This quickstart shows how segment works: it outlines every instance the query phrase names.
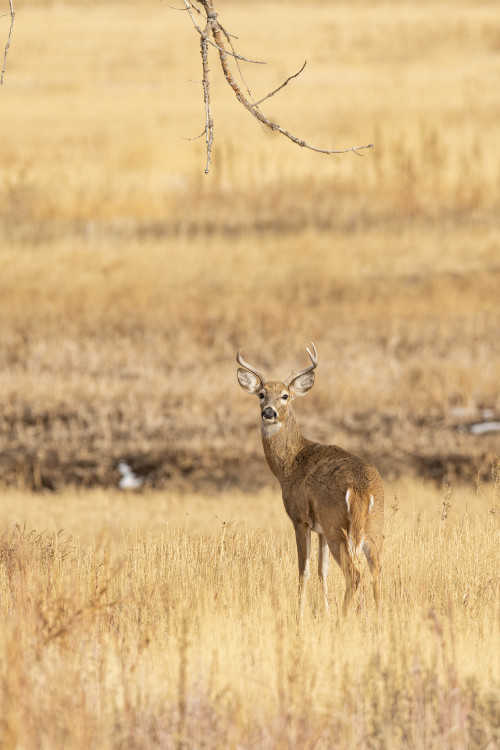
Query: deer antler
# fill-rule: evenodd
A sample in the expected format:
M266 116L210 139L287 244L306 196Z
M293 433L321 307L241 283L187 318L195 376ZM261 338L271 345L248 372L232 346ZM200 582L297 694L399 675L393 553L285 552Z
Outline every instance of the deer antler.
M241 355L241 348L237 355L237 362L245 369L257 376L260 380L263 386L266 380L265 376L259 371L244 361Z
M285 386L290 386L291 382L300 376L305 374L313 370L317 367L318 363L318 357L316 348L313 342L311 340L311 345L315 354L313 355L310 350L306 346L306 350L311 360L312 364L308 367L302 370L297 373L292 372L284 382Z

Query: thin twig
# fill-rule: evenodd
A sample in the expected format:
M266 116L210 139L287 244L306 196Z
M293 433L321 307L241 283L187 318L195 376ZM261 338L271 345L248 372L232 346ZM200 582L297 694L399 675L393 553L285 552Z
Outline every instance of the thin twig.
M184 137L183 140L191 141L198 140L203 137L206 133L206 129L204 129L198 136L190 137Z
M220 51L235 58L235 59L254 64L263 65L268 64L264 61L259 61L248 58L245 57L233 52L231 52L223 47L219 47L214 41L208 40L211 45Z
M196 22L193 15L192 10L194 10L200 14L202 14L201 13L198 8L197 8L190 3L189 0L184 0L186 7L185 9L187 10L196 29L200 35L203 33L201 29Z
M6 68L7 57L11 41L14 23L15 14L13 4L13 0L9 0L10 12L11 21L10 26L8 37L6 44L4 53L3 66L0 76L0 85L3 85L4 80L4 76Z
M278 88L271 92L261 99L252 106L257 106L266 100L272 97L282 89L288 84L290 80L299 76L307 65L307 61L305 61L300 70L296 73L288 77Z
M240 55L234 52L230 52L223 47L219 47L215 42L207 38L207 42L212 46L220 51L222 51L238 60L254 64L265 65L266 62L254 60ZM201 29L196 22L190 10L193 9L200 13L199 9L192 5L188 0L184 0L186 6L186 10L188 10L191 18L196 29L200 35L203 33ZM211 26L214 20L216 21L217 14L215 12L211 13L207 13L207 19ZM217 23L218 27L222 30L222 27ZM228 33L224 31L225 35L229 37ZM175 9L179 11L184 9Z
M245 85L248 94L254 106L256 106L259 104L254 102L252 93L248 84L244 76L239 63L239 61L237 58L236 63L240 77ZM226 29L219 24L219 25L231 48L234 55L235 51L233 44L231 40L231 35L226 30Z

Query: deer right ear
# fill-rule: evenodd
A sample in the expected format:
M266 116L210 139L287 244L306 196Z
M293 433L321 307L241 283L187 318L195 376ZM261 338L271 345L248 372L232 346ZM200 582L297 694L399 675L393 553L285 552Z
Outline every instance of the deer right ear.
M260 379L253 373L246 370L240 368L237 372L238 381L243 390L250 394L255 395L261 390L263 385Z

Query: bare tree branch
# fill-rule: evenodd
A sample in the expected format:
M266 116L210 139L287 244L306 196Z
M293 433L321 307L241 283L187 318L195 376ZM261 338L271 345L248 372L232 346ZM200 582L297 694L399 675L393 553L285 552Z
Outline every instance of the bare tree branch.
M234 52L234 50L231 52L227 50L223 47L219 47L214 41L207 39L208 43L215 48L239 60L255 64L260 64L264 66L265 62L253 60L240 55ZM184 0L187 10L188 10L194 25L200 35L204 33L195 21L191 11L194 8L198 13L202 13L188 0ZM230 36L219 23L218 27L224 34L229 41ZM210 25L213 18L209 18L209 14L207 14L207 26ZM216 13L210 14L216 19L217 15ZM204 0L196 0L196 1L204 3Z
M324 154L337 154L353 152L359 155L359 151L369 148L373 148L373 144L356 147L351 147L340 149L326 149L313 146L286 130L277 123L266 117L258 106L281 90L293 79L300 75L305 68L306 62L298 72L290 76L277 88L258 101L250 101L241 90L230 68L228 57L234 58L242 80L251 100L253 98L249 88L241 73L239 61L243 61L258 64L263 64L240 55L235 52L230 35L218 20L218 15L214 8L214 0L184 0L185 6L200 37L203 73L203 86L205 110L205 130L207 157L205 171L208 175L211 158L214 125L210 105L210 85L208 61L208 45L215 47L218 51L222 69L227 82L232 89L240 103L264 126L283 135L299 146ZM195 20L194 13L206 17L206 24L203 30ZM231 50L226 49L225 41L230 45ZM193 3L197 3L204 9L202 11Z
M0 76L0 85L3 85L4 80L4 76L6 68L7 57L11 41L14 23L15 14L13 4L13 0L9 0L10 12L11 22L7 41L5 46L3 64L2 70Z
M203 85L206 120L205 132L207 161L206 162L205 173L208 174L209 170L213 140L213 120L211 112L210 97L210 83L208 61L208 45L207 45L209 29L209 23L201 36L201 50L203 73L202 85Z
M250 89L248 84L245 79L238 59L237 58L236 63L239 75L245 86L248 94L253 104L253 96ZM234 36L230 34L222 27L221 27L224 34L230 46L233 53L235 53L234 47L230 37ZM236 38L238 37L233 37Z

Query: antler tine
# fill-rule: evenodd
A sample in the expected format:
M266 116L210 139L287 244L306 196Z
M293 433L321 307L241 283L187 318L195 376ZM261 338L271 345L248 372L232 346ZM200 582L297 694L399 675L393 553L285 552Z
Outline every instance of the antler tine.
M314 357L312 354L310 350L306 346L306 351L308 352L309 356L315 367L317 366L318 362L318 356L316 348L313 342L311 340L311 345L314 351Z
M256 375L261 381L263 385L266 381L265 376L259 371L244 361L241 355L241 348L237 355L237 361L242 367Z
M292 381L298 377L307 373L313 370L317 367L318 363L318 357L316 348L313 342L311 340L311 345L314 352L314 356L311 352L310 349L306 347L306 350L311 360L312 364L308 367L296 373L292 372L290 376L283 383L288 387Z

